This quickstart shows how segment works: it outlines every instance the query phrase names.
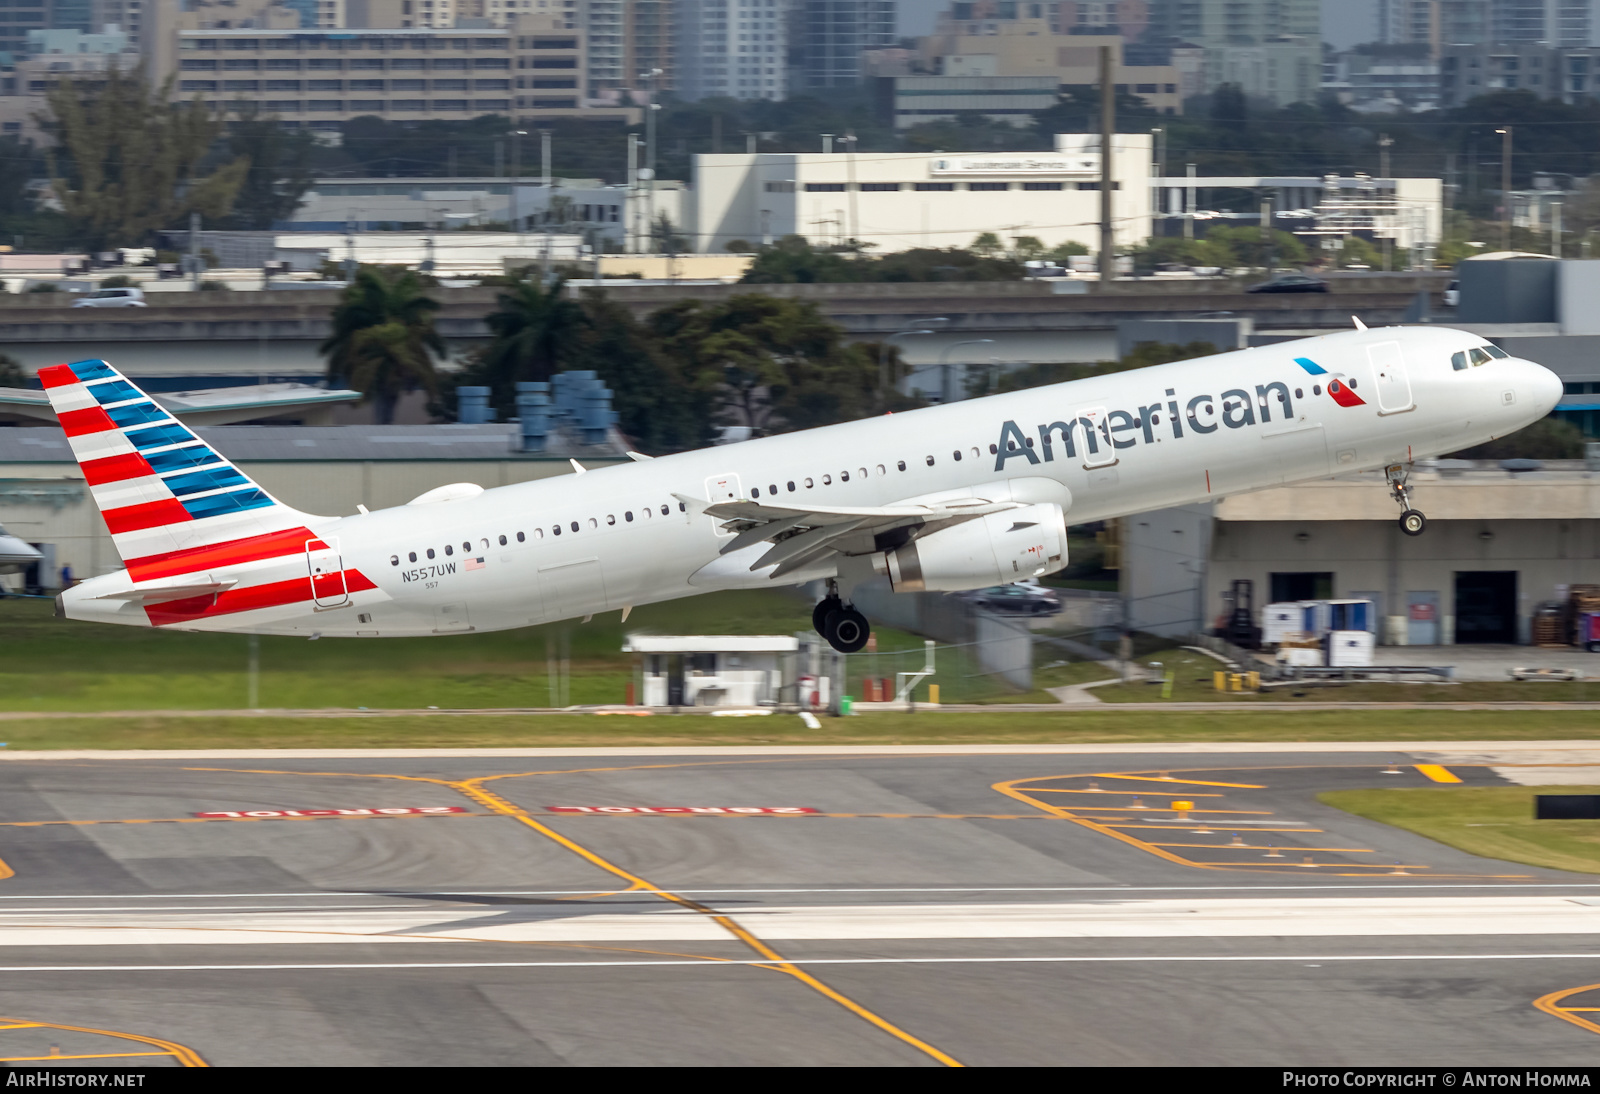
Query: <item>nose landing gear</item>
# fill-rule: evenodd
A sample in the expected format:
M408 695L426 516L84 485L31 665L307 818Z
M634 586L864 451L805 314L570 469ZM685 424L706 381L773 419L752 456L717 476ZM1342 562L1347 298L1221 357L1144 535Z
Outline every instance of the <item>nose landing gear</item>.
M1412 507L1408 482L1408 472L1402 465L1396 464L1385 468L1386 480L1389 486L1391 495L1403 510L1398 522L1401 531L1408 536L1419 536L1426 530L1427 520L1423 513Z
M864 616L852 606L845 605L839 596L836 582L831 579L827 582L827 595L816 606L813 613L813 628L837 651L843 653L854 653L864 648L870 635L870 625Z

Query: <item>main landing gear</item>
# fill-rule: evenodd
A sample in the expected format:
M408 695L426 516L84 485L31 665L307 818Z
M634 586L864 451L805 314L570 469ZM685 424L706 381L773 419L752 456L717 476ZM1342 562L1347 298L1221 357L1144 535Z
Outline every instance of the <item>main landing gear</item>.
M829 579L827 583L827 594L813 609L813 628L837 651L843 653L854 653L864 648L870 635L870 625L864 616L852 606L845 605L839 595L836 581Z
M1403 511L1398 521L1401 532L1409 536L1419 536L1425 531L1427 522L1423 513L1412 507L1408 482L1408 473L1402 465L1396 464L1386 468L1385 473L1392 497L1401 506Z

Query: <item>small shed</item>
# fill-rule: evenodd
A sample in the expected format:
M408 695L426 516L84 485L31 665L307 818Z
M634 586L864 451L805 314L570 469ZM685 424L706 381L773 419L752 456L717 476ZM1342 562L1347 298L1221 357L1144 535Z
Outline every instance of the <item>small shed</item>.
M751 707L778 703L782 688L792 680L799 642L795 636L767 635L703 635L695 636L628 635L622 651L637 654L639 702L648 707L693 706Z

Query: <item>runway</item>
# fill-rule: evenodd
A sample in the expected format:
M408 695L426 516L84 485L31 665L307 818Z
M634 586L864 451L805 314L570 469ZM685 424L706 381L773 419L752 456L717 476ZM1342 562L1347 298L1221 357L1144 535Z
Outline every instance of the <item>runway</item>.
M139 1065L1063 1065L1460 1066L1592 1064L1600 1036L1600 879L1479 858L1319 804L1318 792L1356 787L1600 783L1595 750L1477 743L1451 752L1288 748L1039 752L973 749L538 755L206 755L6 759L0 778L0 1060Z

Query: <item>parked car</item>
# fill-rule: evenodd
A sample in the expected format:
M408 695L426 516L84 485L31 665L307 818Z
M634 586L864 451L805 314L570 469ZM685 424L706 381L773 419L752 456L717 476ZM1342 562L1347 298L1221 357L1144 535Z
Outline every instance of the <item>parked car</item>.
M959 597L982 608L1000 613L1031 615L1053 614L1061 610L1060 597L1052 590L1033 583L1018 583L958 593Z
M1285 274L1247 288L1247 293L1326 293L1330 291L1328 282L1308 275L1300 274Z
M1444 306L1454 308L1458 306L1460 297L1459 288L1459 280L1451 279L1443 293L1443 302Z
M118 307L147 307L143 291L135 287L119 287L97 290L86 294L73 302L71 306L75 308L86 307L107 308Z

